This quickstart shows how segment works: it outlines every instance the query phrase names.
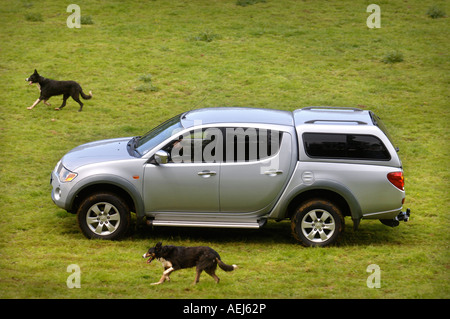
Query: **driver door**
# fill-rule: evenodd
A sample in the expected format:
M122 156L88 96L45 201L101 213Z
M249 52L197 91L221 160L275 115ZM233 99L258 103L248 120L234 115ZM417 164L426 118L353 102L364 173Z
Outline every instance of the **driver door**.
M187 212L219 212L219 188L220 162L205 163L202 157L194 156L201 153L207 144L201 137L196 139L193 131L188 135L184 134L180 139L174 139L162 149L170 155L167 163L158 165L149 163L145 164L144 173L144 199L146 212L178 212L182 213ZM176 156L182 154L182 160ZM183 138L186 142L180 143ZM195 146L200 149L195 150Z

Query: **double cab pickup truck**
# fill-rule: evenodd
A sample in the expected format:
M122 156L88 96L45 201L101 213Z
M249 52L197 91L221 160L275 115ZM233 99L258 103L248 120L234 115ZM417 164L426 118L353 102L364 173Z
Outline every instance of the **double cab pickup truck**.
M236 107L197 109L175 116L141 136L103 140L81 145L70 151L58 162L51 176L52 198L55 204L66 211L76 213L81 232L88 238L116 239L125 235L130 227L131 212L135 213L137 222L157 226L244 228L261 228L269 220L290 220L292 236L305 246L325 246L335 243L343 231L346 217L350 217L356 230L362 219L379 219L382 223L392 227L409 219L410 210L402 211L405 197L402 163L382 121L371 111L352 108L320 107L308 107L292 111Z

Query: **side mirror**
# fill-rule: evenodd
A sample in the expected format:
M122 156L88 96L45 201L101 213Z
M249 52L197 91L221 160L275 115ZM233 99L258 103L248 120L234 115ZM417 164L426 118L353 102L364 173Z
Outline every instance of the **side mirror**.
M155 161L158 165L161 164L166 164L168 161L169 155L166 151L162 150L160 150L156 152L154 156Z

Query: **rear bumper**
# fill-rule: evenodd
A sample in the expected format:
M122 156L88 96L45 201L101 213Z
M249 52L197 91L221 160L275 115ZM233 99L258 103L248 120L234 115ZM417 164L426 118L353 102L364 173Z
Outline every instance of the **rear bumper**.
M401 212L403 208L402 206L392 210L386 211L381 211L367 214L363 214L362 218L365 219L386 219L390 220L391 219L395 219Z
M400 221L402 221L406 222L409 220L411 212L409 208L404 212L400 212L397 216L392 219L380 219L380 221L384 224L388 226L393 227L399 226Z

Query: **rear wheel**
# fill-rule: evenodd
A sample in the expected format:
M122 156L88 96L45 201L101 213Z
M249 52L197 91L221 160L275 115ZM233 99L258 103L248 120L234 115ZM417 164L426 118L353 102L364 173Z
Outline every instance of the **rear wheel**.
M297 209L292 218L291 223L291 230L293 237L305 246L314 247L326 246L335 243L342 232L343 232L345 224L343 216L338 207L329 201L320 199L313 199L304 203Z
M111 240L120 238L127 233L130 223L130 210L124 201L119 197L113 194L105 193L98 193L90 196L83 200L77 212L77 217L79 226L83 234L88 238L108 239Z

